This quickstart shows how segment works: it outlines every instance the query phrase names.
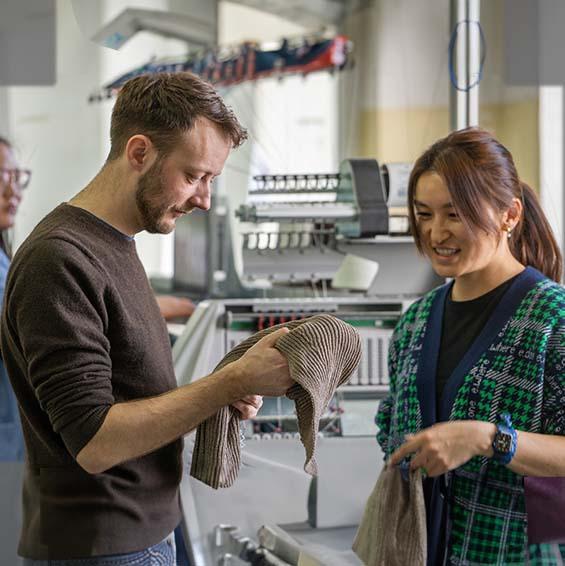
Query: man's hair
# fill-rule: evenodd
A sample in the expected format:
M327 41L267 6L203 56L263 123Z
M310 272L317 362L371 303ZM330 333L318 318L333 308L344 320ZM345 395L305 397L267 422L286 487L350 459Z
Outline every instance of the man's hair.
M231 141L234 148L242 144L247 139L247 133L234 114L211 85L190 72L160 73L140 76L127 81L120 90L112 113L110 134L111 146L108 161L116 159L124 152L128 140L134 135L141 134L148 136L159 152L164 156L171 152L180 139L181 135L189 131L194 125L197 118L205 118L216 124Z

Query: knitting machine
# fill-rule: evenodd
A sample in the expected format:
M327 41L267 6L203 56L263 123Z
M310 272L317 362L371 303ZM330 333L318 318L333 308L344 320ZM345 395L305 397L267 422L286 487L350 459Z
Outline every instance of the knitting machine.
M178 219L175 235L175 256L174 287L198 297L224 298L233 297L309 297L337 295L408 298L417 296L441 282L425 259L419 255L408 232L408 221L405 203L410 165L401 163L388 164L381 167L374 159L351 159L343 162L337 174L263 175L255 177L246 202L235 213L239 219L238 234L242 244L236 247L228 203L225 198L214 198L210 212L194 211L189 218ZM235 260L238 253L242 261Z
M408 230L405 204L409 164L390 164L381 168L375 160L345 160L338 173L326 175L263 175L255 178L246 203L238 208L242 243L242 268L236 271L228 202L216 198L208 215L195 211L188 219L178 219L175 240L175 285L203 298L175 344L173 352L178 383L183 385L210 373L227 352L251 334L270 326L318 313L330 313L354 326L362 339L362 360L347 384L339 388L320 421L317 449L318 477L314 479L303 471L305 453L299 439L294 404L286 398L266 398L256 418L242 425L242 465L236 483L228 489L215 491L189 476L192 436L186 437L185 472L181 488L185 535L193 562L198 566L217 564L297 564L307 556L311 564L360 564L350 549L367 498L382 466L382 455L375 439L374 417L380 400L388 390L387 350L392 331L402 312L414 299L441 282L417 251Z
M387 201L387 189L396 178L372 159L350 159L343 162L338 173L299 175L261 175L254 178L255 185L250 187L248 201L237 210L236 214L243 224L243 282L251 286L257 280L275 286L308 282L315 285L333 281L347 254L373 261L366 246L351 248L353 242L361 243L370 242L375 246L387 246L395 242L400 251L401 241L391 237L391 228L397 231L396 236L408 233L408 223L396 222L391 218ZM376 274L370 263L362 261L361 271ZM393 167L394 174L400 172L399 167ZM351 281L354 289L360 282ZM338 283L332 287L344 287Z
M317 559L319 564L358 564L349 549L366 500L382 467L382 455L375 440L376 427L374 417L379 401L388 389L386 353L393 328L408 301L378 300L360 297L299 299L231 299L202 301L174 345L173 354L178 382L183 385L210 373L225 354L246 337L266 327L318 313L330 313L353 325L361 337L363 348L361 363L347 384L338 389L321 421L316 456L319 469L319 477L313 478L303 471L305 453L297 433L298 427L293 403L285 398L266 398L256 418L242 425L242 464L238 478L232 488L216 491L189 476L193 436L186 437L184 476L181 488L185 535L194 564L200 566L216 564L297 564L299 554ZM271 555L282 561L280 551L287 558L282 562L258 561L258 557ZM297 560L289 560L289 551Z

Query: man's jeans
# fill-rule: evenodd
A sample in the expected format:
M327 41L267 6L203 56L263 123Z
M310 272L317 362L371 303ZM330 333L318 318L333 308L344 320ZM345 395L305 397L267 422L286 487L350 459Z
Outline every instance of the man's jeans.
M176 550L175 546L174 533L172 533L165 540L151 547L144 550L132 553L102 556L89 558L65 560L38 560L24 559L24 566L176 566Z

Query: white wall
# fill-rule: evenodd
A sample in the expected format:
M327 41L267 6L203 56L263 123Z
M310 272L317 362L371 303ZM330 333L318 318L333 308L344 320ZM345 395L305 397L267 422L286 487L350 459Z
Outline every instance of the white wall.
M337 167L335 142L337 122L335 78L328 73L318 73L306 77L292 76L265 79L234 86L224 92L225 99L233 108L250 133L249 141L241 151L235 152L227 170L248 169L250 161L252 173L285 172L322 172L332 171ZM248 40L255 40L266 48L278 48L284 38L301 38L309 31L302 26L271 14L231 2L221 2L219 16L219 40L222 45L236 44Z
M564 218L563 159L564 148L563 141L563 86L540 86L540 190L541 202L562 251L564 250L565 237L564 226Z
M0 87L0 134L4 137L10 137L9 126L9 117L8 96L8 92L6 87Z
M420 152L426 144L421 140L426 139L426 131L414 131L405 120L393 132L383 132L381 124L368 126L365 120L376 120L376 112L400 110L407 114L410 109L429 113L431 120L435 119L434 109L447 107L449 100L449 82L447 48L449 40L449 0L373 0L362 9L353 12L342 22L341 31L352 38L354 44L353 59L355 63L354 68L345 72L340 79L339 97L340 119L340 158L360 156L366 151L362 135L367 135L367 128L381 128L379 135L396 139L395 143L411 149L408 153Z
M99 84L99 48L85 38L76 25L70 3L66 0L57 0L57 64L56 85L47 87L10 87L6 89L9 108L9 127L10 135L18 151L21 164L33 170L32 181L25 194L18 216L15 232L15 245L19 244L43 216L58 204L66 200L83 187L97 171L100 160L99 138L100 134L99 109L88 104L87 99L92 89ZM92 3L90 16L93 20L99 17L97 3Z

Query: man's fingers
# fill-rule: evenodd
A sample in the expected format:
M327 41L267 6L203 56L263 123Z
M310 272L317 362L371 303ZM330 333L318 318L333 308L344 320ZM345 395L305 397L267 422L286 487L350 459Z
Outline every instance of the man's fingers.
M269 334L264 337L257 343L268 347L273 347L279 339L284 335L290 332L289 328L283 327Z
M245 397L240 401L242 401L258 409L262 406L263 402L263 397L259 395L250 395Z
M239 400L241 401L235 401L231 406L241 412L241 411L245 406L246 405L243 401Z
M233 403L232 406L242 413L249 414L253 413L256 414L263 404L263 400L262 396L256 395L249 395Z
M241 400L233 403L232 405L240 414L240 419L245 420L255 417L258 411L258 408Z

